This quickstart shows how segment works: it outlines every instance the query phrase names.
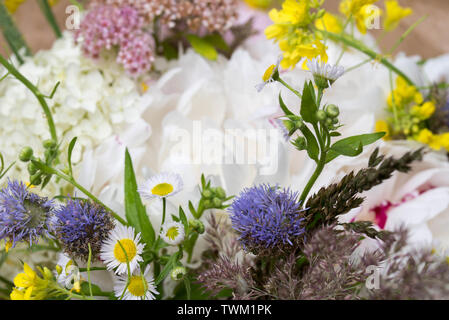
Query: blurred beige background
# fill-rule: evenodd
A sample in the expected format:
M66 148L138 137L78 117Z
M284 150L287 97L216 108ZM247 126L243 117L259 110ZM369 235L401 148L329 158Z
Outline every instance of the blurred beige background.
M449 52L449 29L447 24L449 15L449 0L400 0L400 5L410 7L414 10L414 14L406 18L394 32L387 35L382 43L385 49L389 49L399 37L410 26L421 17L425 15L429 16L402 44L397 51L403 51L410 55L417 54L424 58L428 58ZM28 0L14 15L15 19L27 42L31 47L34 52L41 49L49 48L54 40L54 36L52 31L40 11L36 0ZM70 0L60 0L58 4L53 8L60 24L62 27L67 16L65 12L66 7L70 4ZM326 0L325 5L331 12L337 12L339 0ZM380 35L381 31L372 31L375 36ZM0 52L4 54L4 49L0 47ZM3 38L0 38L2 45L4 42Z

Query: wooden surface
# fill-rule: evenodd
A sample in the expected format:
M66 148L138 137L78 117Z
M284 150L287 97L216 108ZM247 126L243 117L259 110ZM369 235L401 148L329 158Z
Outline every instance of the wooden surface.
M424 58L428 58L449 52L449 29L448 25L449 17L449 0L400 0L401 5L413 8L414 14L406 18L394 32L387 35L382 43L384 48L390 48L402 33L411 25L421 17L425 15L429 16L400 46L399 51L404 51L410 55L417 54ZM28 0L25 4L21 6L14 16L17 23L27 42L34 51L45 48L49 48L54 40L54 35L41 13L35 0ZM61 0L54 8L55 13L60 25L63 26L66 18L65 9L70 4L70 0ZM340 1L334 0L326 0L325 6L333 12L336 12ZM381 31L375 31L374 35L379 36ZM1 53L5 52L3 48L0 48ZM2 45L5 42L0 37Z

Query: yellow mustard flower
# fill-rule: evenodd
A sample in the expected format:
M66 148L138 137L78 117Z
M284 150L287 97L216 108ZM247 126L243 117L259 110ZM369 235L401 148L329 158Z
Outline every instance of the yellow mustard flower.
M344 0L340 3L339 10L347 17L352 16L356 22L356 26L361 33L365 34L367 29L367 25L374 19L379 17L381 13L380 9L371 6L379 0Z
M320 56L323 61L327 62L326 47L321 42L320 36L314 32L310 26L314 24L316 20L321 18L324 13L319 7L323 1L313 0L286 0L282 5L282 10L273 9L269 12L269 16L274 23L273 25L269 26L265 29L265 34L268 39L273 39L279 43L279 47L283 52L283 59L280 65L284 68L294 67L301 59L306 58L311 59Z
M335 33L341 33L343 30L343 26L339 18L334 15L330 13L326 12L323 16L322 18L316 20L315 23L316 28L320 30L324 30Z
M44 278L39 277L37 273L26 263L24 263L24 272L17 275L14 279L14 283L15 287L11 293L9 297L13 300L40 300L45 299L48 295L48 291L49 287L52 283L53 276L51 272L48 268L38 268Z
M386 31L390 31L396 28L401 20L406 17L412 14L413 10L410 8L402 8L396 0L386 0L385 4L386 12L386 17L384 21L384 28Z
M409 103L414 102L418 104L422 103L423 99L422 95L417 88L413 86L408 84L402 77L396 77L396 87L389 95L387 101L389 107L391 108L393 105L393 97L394 99L394 103L396 107L400 108Z
M420 106L418 105L414 105L411 109L410 113L421 120L425 120L431 117L434 113L436 109L435 103L431 101L427 101L429 102L426 102Z
M5 0L5 2L4 3L7 9L11 14L15 13L22 3L26 1L27 0Z
M429 147L435 150L439 150L443 148L447 151L449 151L449 133L445 133L436 135L432 133L429 129L422 129L416 137L415 139L420 142L429 145Z
M383 140L390 140L390 131L389 126L387 121L383 120L377 120L375 126L375 132L384 132L386 133L384 137L383 136Z

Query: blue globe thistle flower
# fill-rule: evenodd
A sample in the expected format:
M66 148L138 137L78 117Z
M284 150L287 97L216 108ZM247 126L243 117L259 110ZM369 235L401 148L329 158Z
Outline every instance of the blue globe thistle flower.
M239 240L245 249L255 252L259 252L268 248L292 246L295 241L302 236L305 231L301 224L304 219L302 215L301 203L297 202L298 192L293 192L289 189L282 189L263 184L242 191L229 208L233 228L240 234Z
M109 233L114 227L114 223L111 214L105 208L98 204L90 201L69 198L66 204L55 211L54 231L57 237L60 241L66 253L72 257L87 261L89 256L89 249L88 244L90 244L92 253L92 258L95 259L99 255L102 242L108 238Z
M21 182L14 180L8 180L7 186L0 190L0 240L7 238L13 248L17 242L23 241L27 242L31 245L38 242L38 237L43 236L51 237L48 231L49 223L53 208L53 202L47 198L41 197L33 193Z

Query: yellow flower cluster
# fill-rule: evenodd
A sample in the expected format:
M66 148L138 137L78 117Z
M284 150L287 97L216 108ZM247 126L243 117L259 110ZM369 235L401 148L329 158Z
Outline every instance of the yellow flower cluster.
M428 145L435 150L439 150L443 148L449 151L449 133L437 134L428 129L427 120L432 117L436 110L436 106L434 101L425 101L422 95L417 88L408 84L403 78L399 77L396 80L396 87L389 95L387 100L388 110L394 115L386 120L379 120L376 124L376 131L383 131L388 133L384 138L386 140L393 138L403 138L412 139Z
M390 31L396 28L401 20L406 17L412 14L413 13L412 9L408 8L404 8L400 6L396 0L387 0L385 1L386 13L386 18L384 21L384 27L386 31Z
M28 264L24 263L24 273L20 273L15 277L14 282L15 287L10 295L11 300L42 300L49 296L50 287L54 283L53 278L52 272L46 267L43 269L39 267L38 268L43 277L39 277L38 275Z
M318 19L322 18L325 12L320 7L324 0L287 0L282 4L282 8L280 11L273 9L269 12L269 16L274 24L266 28L265 34L268 39L273 39L279 43L279 47L283 52L283 59L280 64L284 68L294 67L301 59L306 58L310 59L320 56L322 61L327 62L328 58L325 47L320 36L310 28Z
M446 149L449 153L449 133L437 134L432 133L430 130L425 128L426 129L422 129L415 137L415 140L428 145L433 149L435 150L439 150L442 148Z
M367 25L370 25L371 21L377 18L381 15L381 10L378 8L372 5L379 0L343 0L340 4L339 9L346 17L350 17L354 18L357 27L359 31L364 35L367 31Z

